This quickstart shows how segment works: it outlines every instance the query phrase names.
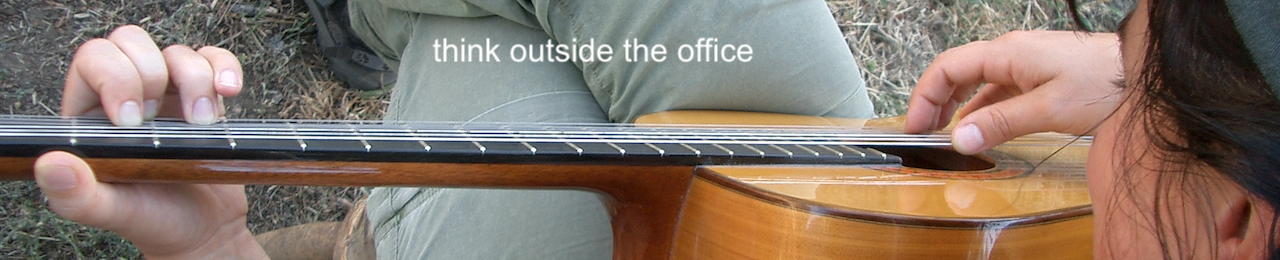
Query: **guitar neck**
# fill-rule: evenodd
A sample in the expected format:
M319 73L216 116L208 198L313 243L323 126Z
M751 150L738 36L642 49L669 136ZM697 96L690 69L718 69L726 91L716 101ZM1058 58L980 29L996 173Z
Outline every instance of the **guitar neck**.
M118 127L101 118L66 118L35 116L0 116L0 157L33 157L50 150L66 150L88 158L277 160L372 162L403 162L652 165L818 164L837 165L898 164L902 159L865 146L891 143L902 145L898 135L859 133L847 129L827 127L737 127L685 126L677 127L604 124L512 124L486 123L349 121L272 120L234 120L207 126L196 126L173 120L155 120L138 127ZM920 137L919 143L930 141Z

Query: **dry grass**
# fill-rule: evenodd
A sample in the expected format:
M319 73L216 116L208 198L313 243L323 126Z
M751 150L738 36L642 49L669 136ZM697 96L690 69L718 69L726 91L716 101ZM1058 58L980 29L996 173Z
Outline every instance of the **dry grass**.
M0 0L0 111L12 114L56 114L62 76L76 45L89 38L105 36L111 29L124 24L138 24L154 33L155 40L163 45L179 43L198 46L213 45L237 52L247 71L244 94L228 101L229 117L246 118L373 119L381 118L387 104L385 96L347 91L332 76L314 46L314 31L303 2L290 0L225 0L203 1L181 0L106 1L66 0ZM1047 0L1024 1L1004 0L859 0L827 2L861 65L879 115L895 115L904 112L906 98L922 70L938 52L970 41L990 39L1011 29L1071 29L1064 2ZM110 233L60 220L46 209L38 189L28 182L0 183L0 258L72 259L77 258L138 258L132 246ZM252 186L247 189L251 200L250 229L260 231L307 222L340 219L351 200L362 195L360 189L275 186ZM1084 2L1082 13L1100 30L1111 30L1133 1Z
M936 55L944 50L971 42L992 39L1011 30L1074 30L1065 2L1054 0L1021 1L1011 0L929 0L907 1L853 0L849 1L828 1L837 22L863 68L863 74L879 116L892 116L904 113L907 99L919 75ZM1079 8L1095 31L1113 31L1116 24L1132 6L1132 1L1087 1Z

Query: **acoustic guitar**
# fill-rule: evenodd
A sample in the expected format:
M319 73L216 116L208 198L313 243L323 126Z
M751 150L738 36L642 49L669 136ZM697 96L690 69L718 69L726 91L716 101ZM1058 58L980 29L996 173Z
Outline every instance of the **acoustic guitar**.
M948 135L902 135L900 118L857 120L740 112L676 111L648 115L632 125L445 123L362 121L234 120L208 126L191 126L179 121L157 120L140 127L115 127L103 119L0 115L0 180L31 180L33 158L49 150L65 150L81 155L96 170L99 180L110 182L275 184L292 185L504 187L585 189L607 194L614 228L614 259L1088 259L1092 252L1092 219L1083 168L1089 138L1047 133L1020 138L977 156L964 156L949 150Z

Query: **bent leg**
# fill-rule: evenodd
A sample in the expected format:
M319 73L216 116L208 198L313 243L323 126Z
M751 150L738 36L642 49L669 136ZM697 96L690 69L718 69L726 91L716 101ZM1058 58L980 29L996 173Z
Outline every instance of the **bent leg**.
M663 44L667 49L667 59L662 62L578 62L598 102L606 107L610 120L626 122L648 113L680 109L715 109L757 111L840 117L865 118L874 117L874 112L856 63L826 4L819 0L717 0L695 1L671 0L643 1L577 1L533 0L534 12L546 30L561 43L592 40L617 47L632 39L641 44ZM679 45L694 46L713 37L719 45L749 45L753 52L750 62L684 62L680 60Z

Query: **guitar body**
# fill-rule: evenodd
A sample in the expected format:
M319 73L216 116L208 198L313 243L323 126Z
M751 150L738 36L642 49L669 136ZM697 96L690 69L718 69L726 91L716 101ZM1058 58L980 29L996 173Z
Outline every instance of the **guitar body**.
M1058 150L1055 146L999 147L997 159L983 158L994 163L981 169L948 170L895 167L747 166L715 166L699 168L695 174L677 224L671 259L1090 259L1092 252L1092 220L1083 169L1086 148L1077 145ZM796 116L726 112L677 111L652 115L640 122L649 123L801 124L844 125L855 128L865 125L901 125L895 118L874 120L870 122ZM1050 157L1032 172L1030 165ZM935 159L947 156L929 155Z
M490 125L419 122L241 121L194 127L178 121L151 122L147 127L121 128L101 119L0 116L0 180L31 180L33 158L48 150L68 150L84 156L102 182L209 183L364 186L423 186L586 189L608 195L613 219L615 259L1087 259L1091 255L1092 218L1084 175L1088 138L1075 142L1061 134L1018 139L979 156L963 156L947 150L944 137L901 134L899 118L857 120L738 112L672 111L642 117L635 126L602 126ZM818 125L839 127L800 129L757 127L722 128L655 125L680 123Z

